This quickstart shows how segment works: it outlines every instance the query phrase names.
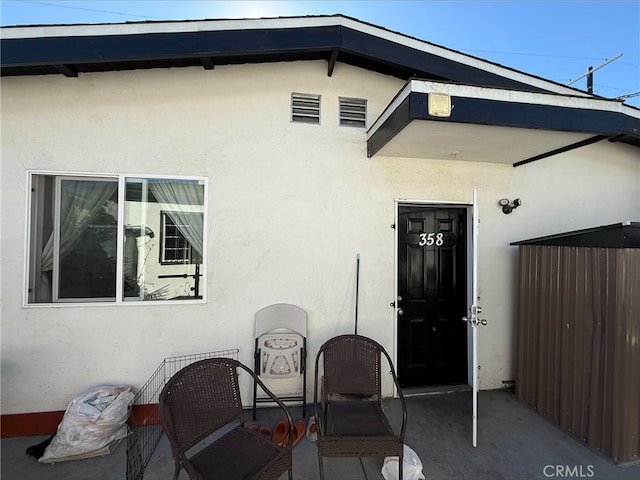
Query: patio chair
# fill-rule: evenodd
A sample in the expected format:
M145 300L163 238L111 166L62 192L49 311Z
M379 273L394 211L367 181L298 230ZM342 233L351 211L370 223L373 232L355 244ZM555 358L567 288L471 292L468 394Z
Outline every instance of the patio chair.
M324 480L323 457L356 457L399 456L399 478L402 478L403 446L407 418L406 405L391 359L383 347L372 339L358 335L342 335L329 340L321 346L316 357L315 370L314 403L317 426L317 443L320 477ZM390 374L396 386L402 409L402 424L395 434L382 408L381 387L383 355L388 365Z
M301 377L302 385L299 394L277 395L283 403L296 402L302 405L302 416L306 418L306 361L307 313L302 309L294 305L282 303L267 306L258 311L255 316L255 333L254 372L268 385L273 385L272 381ZM256 419L257 403L268 403L272 400L268 397L258 397L257 384L254 384L253 397L253 419Z
M288 479L292 480L292 451L291 440L284 446L277 445L271 438L244 426L244 418L238 379L238 370L244 370L254 381L254 373L238 361L226 358L212 358L193 363L177 372L167 383L159 396L159 411L161 424L170 442L175 463L175 480L183 466L192 480L219 479L227 480L238 479L277 479L288 470ZM260 380L255 380L282 410L289 421L289 425L293 425L289 412L283 403L264 386Z

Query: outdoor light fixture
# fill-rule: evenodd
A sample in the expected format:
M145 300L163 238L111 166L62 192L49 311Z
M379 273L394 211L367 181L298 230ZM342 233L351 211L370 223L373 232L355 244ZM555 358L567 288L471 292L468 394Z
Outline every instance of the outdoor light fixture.
M502 211L504 214L508 214L518 207L522 204L521 200L518 198L514 199L512 203L510 200L506 198L503 198L499 200L498 204L502 207Z
M449 94L433 92L428 95L428 115L436 117L450 117L452 108L451 102L451 98Z

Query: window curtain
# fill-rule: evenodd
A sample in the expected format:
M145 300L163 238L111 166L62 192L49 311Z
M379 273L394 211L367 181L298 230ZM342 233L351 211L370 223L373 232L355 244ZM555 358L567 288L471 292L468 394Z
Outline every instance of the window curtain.
M63 258L76 246L97 213L104 207L106 202L117 190L117 183L110 181L63 180L60 183L60 224L59 228L60 234L59 258ZM42 255L42 272L53 270L54 239L54 231L46 243Z
M190 205L204 206L204 187L196 182L187 182L165 181L153 179L149 181L149 188L157 201L174 205L178 208ZM203 251L203 229L204 215L182 210L183 211L170 211L166 213L176 226L180 232L187 240L202 259Z

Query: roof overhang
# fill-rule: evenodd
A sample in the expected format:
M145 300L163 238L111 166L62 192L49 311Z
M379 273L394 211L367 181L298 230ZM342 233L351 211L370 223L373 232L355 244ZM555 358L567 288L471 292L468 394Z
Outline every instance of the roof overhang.
M516 166L606 139L640 146L640 112L617 101L553 94L456 84L414 79L410 80L373 124L367 133L367 145L368 155L473 161L511 164ZM429 99L431 95L450 101L450 112L429 112Z
M0 28L0 59L2 76L61 74L71 78L83 73L140 69L187 67L197 66L210 70L219 65L306 60L326 60L329 77L338 62L344 63L406 80L412 77L532 91L544 91L589 96L576 89L428 42L341 15L278 18L137 22L113 24L16 26Z

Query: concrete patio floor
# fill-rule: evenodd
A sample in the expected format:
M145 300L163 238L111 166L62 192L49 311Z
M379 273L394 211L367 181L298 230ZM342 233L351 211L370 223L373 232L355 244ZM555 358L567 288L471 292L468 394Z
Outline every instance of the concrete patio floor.
M588 478L598 480L636 480L640 478L640 462L636 461L620 466L583 443L519 402L510 393L497 391L480 392L478 445L475 449L471 444L471 393L466 391L434 395L414 396L407 398L408 410L408 425L405 443L416 451L423 464L423 472L427 480L543 480L551 478ZM0 443L2 480L98 480L125 479L126 463L126 442L122 442L110 456L48 465L41 464L25 453L26 448L45 440L47 436L4 438ZM356 459L333 459L325 459L325 480L381 480L382 458L363 459L362 464ZM319 476L316 445L304 439L295 447L293 471L295 480L317 480ZM168 443L163 436L145 471L144 480L172 479L173 464ZM386 407L392 421L399 418L399 401L387 400ZM258 411L258 421L276 422L271 409L263 409ZM301 416L301 408L290 408L294 419ZM179 479L187 479L186 474L182 471Z

